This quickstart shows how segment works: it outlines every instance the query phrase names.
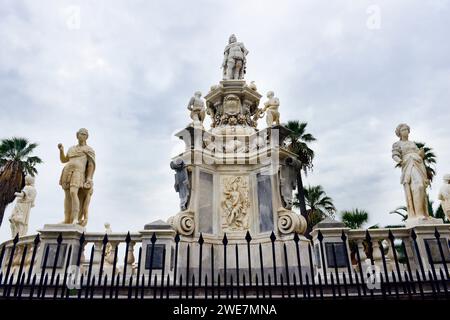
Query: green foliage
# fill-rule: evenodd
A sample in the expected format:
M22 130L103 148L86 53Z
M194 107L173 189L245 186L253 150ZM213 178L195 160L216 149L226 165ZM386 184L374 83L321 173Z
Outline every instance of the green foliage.
M325 191L323 190L322 186L318 185L316 186L309 186L303 190L305 196L305 200L308 211L308 223L312 226L323 220L326 216L333 217L336 210L332 198L326 195ZM294 201L294 207L298 207L299 205L298 201Z
M367 211L359 209L354 209L352 210L346 210L341 212L342 221L343 221L346 226L347 227L351 229L360 229L368 220L369 215Z

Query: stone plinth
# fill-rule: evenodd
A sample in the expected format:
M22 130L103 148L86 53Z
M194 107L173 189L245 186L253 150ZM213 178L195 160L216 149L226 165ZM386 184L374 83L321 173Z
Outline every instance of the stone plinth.
M436 231L438 231L445 260L448 269L450 269L450 254L449 250L450 232L450 224L438 224L434 225L428 224L426 225L419 225L414 227L413 229L417 238L416 239L417 246L414 257L415 262L414 265L420 270L420 265L419 256L416 252L417 248L420 253L420 259L426 272L429 270L433 271L433 265L437 274L439 274L439 269L442 269L445 275L445 268L443 263L441 254L436 237Z
M341 222L336 221L330 218L326 218L315 226L311 234L313 241L313 248L314 262L317 273L320 273L322 277L329 279L331 274L336 277L335 271L337 270L339 276L342 272L348 273L349 268L352 268L351 263L349 242L347 242L349 229ZM344 234L346 238L345 243L342 238Z
M164 268L165 275L170 274L172 278L175 249L175 242L174 240L176 233L171 225L161 220L157 220L144 226L144 230L140 231L142 242L142 256L140 273L144 275L147 282L150 275L150 266L152 266L151 278L152 284L156 274L159 282ZM152 237L154 236L156 240L153 247ZM153 249L153 263L152 260L152 247Z
M51 275L54 266L56 266L55 270L56 274L60 274L63 276L66 266L76 266L80 250L80 239L85 231L85 228L81 226L73 224L46 224L42 229L37 231L40 233L41 240L34 269L35 273L42 274L45 261L45 272ZM58 239L61 235L62 242L59 248L58 260L55 261L56 254L58 249ZM81 248L80 265L81 267L84 260L83 249ZM48 253L46 261L45 260L45 256L48 249Z

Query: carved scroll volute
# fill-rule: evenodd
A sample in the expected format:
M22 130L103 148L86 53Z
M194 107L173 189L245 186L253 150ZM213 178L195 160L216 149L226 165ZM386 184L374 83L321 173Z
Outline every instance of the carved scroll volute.
M278 208L278 221L277 223L279 231L284 234L290 234L295 232L301 234L302 234L306 231L307 225L306 219L302 216L284 208Z
M169 218L167 222L171 225L173 229L177 231L179 234L189 236L187 235L192 235L195 229L194 213L190 211L183 211L185 212L181 212L174 216Z

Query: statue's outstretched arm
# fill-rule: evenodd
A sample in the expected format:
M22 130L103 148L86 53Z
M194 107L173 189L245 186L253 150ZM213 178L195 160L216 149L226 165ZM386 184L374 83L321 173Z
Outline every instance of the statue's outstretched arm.
M67 155L65 155L63 147L61 147L60 150L60 160L62 163L66 163L69 162L70 159L69 158Z

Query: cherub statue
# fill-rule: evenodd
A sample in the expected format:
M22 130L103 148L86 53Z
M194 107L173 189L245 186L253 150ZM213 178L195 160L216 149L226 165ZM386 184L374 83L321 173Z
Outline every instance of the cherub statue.
M274 122L278 125L280 124L280 114L278 110L279 108L280 103L278 98L274 97L274 92L270 90L267 94L267 96L268 100L264 103L264 107L263 112L266 112L266 122L268 127L272 126Z
M205 118L205 104L203 100L202 98L201 100L201 93L200 91L196 91L193 96L190 100L188 104L187 109L191 111L190 116L193 121L190 126L202 126L203 122Z
M66 163L63 169L60 179L60 184L65 193L65 199L64 203L65 209L65 215L64 224L78 224L82 226L86 226L88 219L88 209L91 197L93 193L93 176L95 169L95 153L93 149L85 143L88 138L88 130L83 128L77 132L76 136L78 140L78 144L69 148L67 154L64 153L64 149L62 144L57 144L60 151L60 159L62 163Z
M14 237L18 234L22 236L26 235L28 230L28 224L30 211L34 204L37 192L34 186L34 177L27 175L25 178L25 186L21 192L15 192L16 200L16 204L11 215L9 219L10 223L12 237Z
M223 72L223 79L226 80L239 79L243 79L244 77L246 66L246 55L248 54L248 50L247 50L242 42L237 42L236 36L233 33L229 38L229 44L225 47L224 52L224 59L222 64Z
M446 174L443 178L444 183L441 187L438 195L438 199L441 200L441 205L444 212L447 217L448 220L450 220L450 174Z

